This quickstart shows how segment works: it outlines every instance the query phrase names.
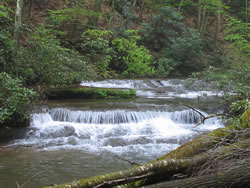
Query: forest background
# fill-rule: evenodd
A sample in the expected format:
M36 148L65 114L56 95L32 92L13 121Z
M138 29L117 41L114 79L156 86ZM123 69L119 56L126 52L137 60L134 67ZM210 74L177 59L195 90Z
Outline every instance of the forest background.
M26 113L29 105L41 98L45 87L61 87L79 83L84 80L94 80L114 78L155 78L184 77L189 76L193 79L203 79L214 84L217 89L225 92L225 101L231 108L227 111L235 115L240 115L250 107L249 97L250 63L249 59L250 49L249 36L250 36L248 0L126 0L1 0L0 5L0 127L7 126L13 127L27 125L29 117ZM228 87L237 95L227 96Z

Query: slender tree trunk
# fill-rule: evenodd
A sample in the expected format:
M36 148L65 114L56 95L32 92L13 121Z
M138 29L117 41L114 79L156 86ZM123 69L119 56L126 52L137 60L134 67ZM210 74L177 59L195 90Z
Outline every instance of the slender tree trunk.
M108 24L108 29L111 29L112 23L114 17L113 14L115 14L115 0L112 0L112 6L111 4L112 9L110 13L110 16Z
M178 11L179 12L180 12L183 1L184 0L181 0L179 4Z
M217 47L220 30L221 22L221 7L218 7L218 9L216 15L216 31L214 37L214 45ZM218 1L221 3L221 0Z
M247 24L248 22L248 0L246 0L246 8L245 6L246 10L245 15L246 13L245 20Z
M17 0L16 7L15 19L14 32L14 38L16 41L17 46L19 45L20 37L20 33L22 25L22 20L23 4L23 0Z
M202 33L203 37L207 29L208 21L209 17L209 13L208 11L205 19L204 27Z
M200 31L201 23L201 0L198 0L198 21L197 26L199 31Z
M202 33L204 28L205 22L206 18L205 20L206 16L206 9L207 8L203 7L201 21L200 30L198 30Z

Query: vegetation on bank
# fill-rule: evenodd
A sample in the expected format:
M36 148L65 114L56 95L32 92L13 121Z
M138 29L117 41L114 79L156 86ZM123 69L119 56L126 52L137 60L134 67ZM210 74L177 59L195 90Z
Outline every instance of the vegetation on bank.
M33 98L35 90L39 93L41 87L60 87L78 83L83 80L90 79L123 78L153 77L184 76L193 74L195 78L201 78L214 83L219 90L223 90L228 84L237 95L236 99L240 99L240 103L233 103L233 109L243 107L238 113L249 107L249 55L250 49L249 44L249 27L248 16L249 8L245 0L235 1L216 0L212 1L204 0L193 1L151 0L130 0L126 1L118 0L59 1L13 0L3 0L0 4L0 67L1 77L9 81L18 80L18 87L27 89L19 93L26 96L21 99L22 106L15 102L4 102L5 93L10 93L10 96L15 96L18 92L11 90L6 86L1 86L1 123L12 119L16 113L21 115ZM9 97L9 101L15 101L14 97ZM229 102L234 102L230 97Z

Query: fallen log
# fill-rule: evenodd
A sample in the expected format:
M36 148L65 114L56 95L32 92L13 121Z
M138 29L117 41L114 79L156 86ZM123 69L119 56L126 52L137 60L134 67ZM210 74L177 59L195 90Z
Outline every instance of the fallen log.
M239 188L249 187L250 183L250 168L241 166L241 167L227 171L214 174L196 177L189 178L178 180L171 181L163 183L158 184L154 185L158 188L207 188L222 187Z
M53 186L53 188L90 188L97 187L95 188L104 187L112 187L117 185L126 184L137 181L143 179L150 179L153 183L169 177L173 176L173 174L183 172L193 164L202 163L206 162L206 156L198 156L192 159L178 160L172 159L157 161L140 166L130 169L122 171L114 172L109 174L92 177L70 183L59 185ZM46 187L50 188L50 186Z

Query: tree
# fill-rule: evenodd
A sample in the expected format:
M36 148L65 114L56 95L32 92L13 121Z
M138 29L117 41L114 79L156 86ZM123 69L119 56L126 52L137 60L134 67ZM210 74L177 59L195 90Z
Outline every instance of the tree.
M23 0L17 0L16 5L15 21L14 33L14 37L16 41L17 45L19 44L22 25L22 20L23 22L22 18L23 12L23 7L24 3Z

